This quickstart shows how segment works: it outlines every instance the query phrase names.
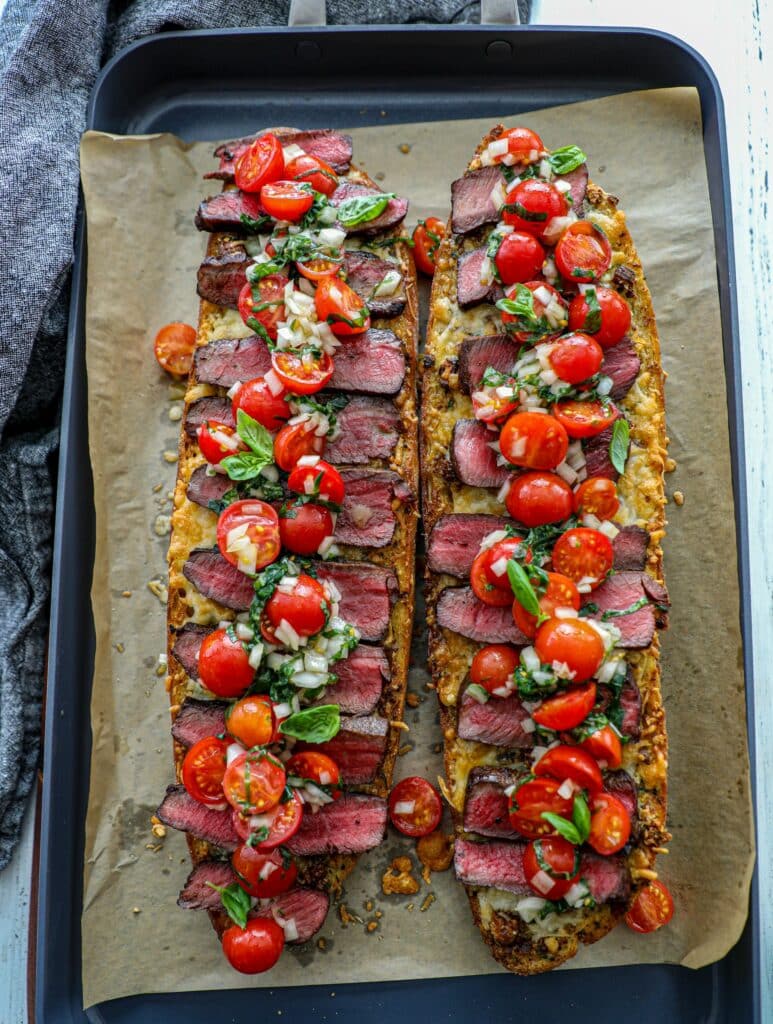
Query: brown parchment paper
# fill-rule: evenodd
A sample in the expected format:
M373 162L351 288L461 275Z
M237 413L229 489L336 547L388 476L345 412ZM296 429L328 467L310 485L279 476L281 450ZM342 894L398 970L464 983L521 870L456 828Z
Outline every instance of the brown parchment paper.
M151 345L158 326L176 318L196 324L195 275L206 241L191 225L196 203L215 189L200 176L213 167L210 144L185 145L168 135L128 139L87 132L80 151L88 222L87 353L90 445L97 523L93 605L97 642L92 704L93 746L82 915L84 1005L131 994L196 989L327 984L372 980L452 976L499 972L472 923L465 895L450 871L432 876L415 897L382 896L379 878L393 856L414 851L413 844L390 833L383 846L362 858L342 901L351 919L334 906L320 934L325 942L291 951L270 974L249 979L232 971L221 955L206 915L179 910L174 902L190 868L183 836L170 830L164 839L151 834L150 818L173 774L168 702L156 661L165 644L165 556L181 395L156 368ZM676 897L677 912L671 926L645 939L621 926L599 944L582 950L569 968L666 961L698 968L724 955L737 939L746 918L753 847L726 402L712 233L697 94L691 88L634 93L509 118L535 127L551 148L577 141L589 155L590 177L621 198L653 295L669 383L667 394L668 427L677 470L666 478L668 491L685 495L682 508L670 503L665 569L673 601L670 630L663 637L663 684L670 742L669 821L675 839L658 865ZM408 223L430 214L447 217L449 187L494 119L355 129L355 160L390 189L411 198ZM441 772L436 702L425 686L423 637L416 637L409 687L423 702L407 712L411 750L397 761L398 774L433 777ZM271 1006L282 1007L281 992L273 994Z

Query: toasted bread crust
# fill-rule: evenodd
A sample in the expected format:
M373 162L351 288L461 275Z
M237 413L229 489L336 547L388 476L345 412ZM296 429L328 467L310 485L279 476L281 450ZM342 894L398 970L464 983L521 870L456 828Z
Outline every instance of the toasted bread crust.
M401 340L406 362L406 375L400 392L393 398L401 418L401 432L393 457L387 462L375 460L369 464L375 469L392 468L410 487L413 497L410 501L393 503L397 524L391 544L378 549L340 546L341 560L368 561L394 570L399 589L383 644L390 660L391 680L385 684L377 712L391 722L402 722L408 670L415 587L414 568L416 532L418 520L418 451L416 393L417 379L418 305L415 268L409 248L403 242L377 251L396 260L404 280L406 304L401 316L385 319L373 318L372 326L390 328ZM173 718L185 697L200 693L200 687L189 678L172 653L176 632L187 622L211 625L234 618L234 612L200 595L181 572L192 549L215 544L216 514L189 501L185 493L193 470L206 463L196 442L185 434L184 419L180 435L178 468L169 552L169 596L167 609L168 665L167 686ZM300 883L327 889L333 895L340 892L343 881L356 865L357 856L297 858ZM221 338L251 335L235 311L200 301L197 347ZM399 728L389 730L386 752L377 779L370 785L350 788L380 796L387 795L401 738ZM185 416L192 402L209 395L225 396L225 389L196 382L192 370L185 398ZM192 863L224 855L221 850L191 836L187 837ZM206 254L219 255L236 241L232 235L211 234ZM353 165L346 179L376 188L380 187ZM179 781L186 749L173 740L176 773ZM219 935L229 922L224 912L209 912L214 926ZM369 243L394 233L386 230Z
M461 392L452 360L465 336L501 332L501 321L493 305L461 311L456 302L457 253L482 245L491 227L460 239L452 235L449 221L447 234L438 251L432 291L422 386L421 441L423 518L426 537L440 516L459 511L503 513L494 493L457 482L448 457L454 421L472 415L471 400ZM663 474L666 456L664 377L652 305L641 264L616 199L589 182L586 200L587 216L604 228L613 250L613 265L624 264L633 271L631 334L642 365L635 384L620 405L631 425L631 455L618 485L621 502L619 524L638 524L650 532L646 571L660 582L663 578L661 542L665 527ZM576 955L580 943L593 943L611 931L627 908L619 902L560 916L559 928L546 936L540 928L525 924L512 909L513 898L498 890L467 887L473 916L495 959L512 972L525 975L548 971ZM623 765L636 779L639 789L640 834L627 860L634 885L652 876L656 853L670 837L665 830L667 743L660 687L659 642L657 634L649 648L627 654L642 696L641 738L626 745ZM475 765L504 763L502 749L458 739L456 702L471 660L480 645L437 625L434 608L444 587L459 584L449 576L427 573L427 607L430 667L438 695L445 748L446 794L452 807L457 833L464 836L462 821L467 775ZM480 167L480 154L505 128L499 124L483 139L468 169Z

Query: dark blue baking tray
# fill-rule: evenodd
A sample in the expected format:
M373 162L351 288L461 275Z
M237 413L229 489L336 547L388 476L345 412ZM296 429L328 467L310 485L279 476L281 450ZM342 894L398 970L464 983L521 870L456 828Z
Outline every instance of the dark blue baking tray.
M755 716L747 626L750 621L741 391L727 155L722 98L714 74L701 56L677 39L651 30L472 26L443 27L413 26L189 32L156 36L127 48L104 69L93 92L88 127L123 134L169 131L189 140L229 138L269 123L331 127L477 117L498 118L515 112L646 88L693 84L700 94L716 249L730 420L749 722ZM500 975L412 982L336 985L334 999L327 987L136 996L82 1010L80 923L84 826L87 798L90 738L89 705L94 642L89 600L95 518L87 444L86 377L84 354L85 242L82 228L78 233L61 437L48 674L36 953L35 1021L47 1024L94 1021L116 1024L247 1022L281 1015L283 1023L369 1019L375 1022L497 1020L576 1021L681 1024L761 1024L759 997L759 923L755 883L748 924L738 945L720 962L698 971L666 966L570 971L527 979Z

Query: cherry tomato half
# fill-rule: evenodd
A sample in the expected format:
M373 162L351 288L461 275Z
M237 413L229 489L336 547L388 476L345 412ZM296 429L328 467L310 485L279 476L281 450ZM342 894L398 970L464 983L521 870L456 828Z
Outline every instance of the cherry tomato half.
M499 246L494 261L501 281L507 285L529 281L541 271L545 258L544 248L532 235L522 231L514 231L504 236Z
M303 801L297 792L293 791L291 799L279 803L272 813L268 837L256 844L256 849L262 851L271 850L287 842L297 831L302 821L304 810Z
M520 834L530 838L534 838L555 834L553 826L541 816L544 812L550 812L572 820L573 798L559 795L558 790L562 784L556 780L548 777L542 777L529 780L520 785L512 794L508 810L511 825Z
M199 651L198 662L198 675L201 682L206 688L219 697L227 698L240 697L252 683L255 672L249 664L249 656L242 642L232 633L223 628L212 630L203 640Z
M540 609L543 615L553 616L557 608L573 608L579 611L580 603L580 596L573 581L567 577L554 572L548 572L548 584L544 594L538 597ZM531 614L515 599L512 608L514 620L520 631L530 638L534 638L537 630L537 617Z
M602 583L613 566L614 560L614 551L610 540L598 530L585 527L577 527L566 531L555 543L552 554L552 562L554 569L578 583L584 580L594 588Z
M236 432L236 428L220 421L210 419L200 425L197 432L197 440L202 453L210 464L217 465L225 458L238 452L248 450Z
M284 157L281 143L275 135L266 133L254 141L236 161L234 172L234 181L240 190L251 193L259 193L264 184L280 179L284 171Z
M154 352L159 365L167 372L176 376L187 376L190 371L197 340L197 333L195 328L187 324L179 322L173 322L162 327L158 332L154 341Z
M223 792L227 801L240 813L246 816L259 815L271 810L277 805L286 785L286 775L283 764L272 755L260 748L254 751L248 751L234 759L227 767L223 780Z
M601 767L613 769L619 768L622 762L622 745L619 737L609 725L605 725L603 728L587 736L580 744L582 748L591 754Z
M517 537L510 537L499 541L483 552L488 557L482 562L487 581L497 588L506 592L508 596L512 596L512 590L504 563L511 559L516 559L525 564L530 564L533 560L532 551L522 539Z
M616 853L624 847L630 837L631 827L631 820L627 809L619 799L606 792L593 794L590 805L591 815L590 833L587 842L597 853L607 856Z
M283 929L271 918L258 917L248 920L245 929L235 924L224 931L222 941L223 951L228 961L234 969L244 974L255 974L264 972L272 968L278 961L284 948L285 938Z
M435 830L442 816L442 805L439 793L426 779L419 777L408 777L397 783L393 788L389 797L388 807L391 823L403 834L414 837L425 836Z
M498 423L517 409L519 401L516 389L514 385L514 379L510 378L503 387L512 382L511 395L500 395L500 387L483 387L471 395L475 418L486 423Z
M512 592L506 573L501 584L499 579L495 585L491 580L490 559L490 551L486 550L478 554L474 560L470 572L470 585L476 597L484 604L495 607L506 607L512 604Z
M581 383L599 372L603 359L603 351L600 345L588 335L578 332L563 336L551 349L548 360L552 368L561 380L573 385Z
M333 799L337 799L341 796L340 779L340 771L336 762L326 754L318 751L303 751L292 756L286 765L287 776L295 776L312 782L319 786L327 787Z
M547 226L553 218L566 216L568 208L566 199L556 186L539 178L529 178L515 185L506 196L506 204L502 217L504 222L514 226L516 231L528 233L538 239L543 240Z
M321 455L326 445L326 437L317 435L314 430L310 428L308 422L299 422L292 424L288 424L281 428L274 440L274 459L279 468L287 472L292 471L303 456L314 455Z
M569 226L559 240L556 246L554 256L557 268L562 276L568 281L575 284L596 282L610 268L612 255L611 247L605 235L586 220L579 220Z
M269 697L263 694L247 695L238 701L226 712L226 730L246 748L266 745L271 742L274 733L275 721L272 702Z
M310 353L300 355L288 350L275 350L271 357L273 370L285 388L297 394L312 394L322 389L331 379L334 369L333 359L326 352L318 356Z
M599 766L591 755L580 747L565 745L561 745L550 748L533 767L534 774L538 776L549 776L560 781L568 778L590 793L594 793L603 789L603 780Z
M283 546L293 553L304 556L310 556L316 553L325 538L332 536L335 526L332 514L327 507L300 499L282 507L279 518L280 537Z
M281 624L284 619L300 637L307 637L318 633L324 626L330 613L330 603L322 584L311 576L301 573L296 579L295 586L290 594L276 589L266 604L264 611L268 628L272 634Z
M368 308L363 299L340 278L327 276L320 281L315 292L315 307L319 320L328 323L333 333L339 336L348 336L362 333L370 327L370 320Z
M446 227L443 221L435 217L430 217L418 223L414 230L412 238L414 245L414 259L418 270L429 276L434 275L437 249L445 234Z
M253 575L277 559L281 549L277 511L270 505L257 499L246 499L234 502L220 514L217 527L217 541L219 549L228 562L249 575Z
M527 128L519 126L503 132L500 138L508 141L508 153L515 158L517 163L524 165L537 161L544 150L543 140L534 132ZM495 162L500 163L503 157L494 157Z
M209 805L224 804L223 780L226 769L226 753L228 742L213 736L201 739L188 750L183 761L182 772L183 785L190 796L201 803Z
M648 883L640 889L625 917L625 922L632 930L644 934L650 933L657 930L670 922L674 913L674 900L669 890L663 882L655 880Z
M285 397L285 390L275 394L268 385L264 377L258 377L241 384L233 396L232 403L234 418L240 408L268 430L273 432L281 428L283 424L292 414Z
M600 636L589 623L579 618L573 619L551 618L538 628L534 645L542 663L551 665L555 662L566 665L573 674L571 678L574 683L584 682L592 677L601 664L604 654L604 645ZM590 709L583 716L571 725L548 726L552 728L569 729L584 719Z
M597 329L591 330L594 325L587 297L584 293L578 294L572 301L569 307L569 326L571 330L579 330L592 335L603 348L608 348L617 344L629 330L631 325L631 310L626 300L614 290L600 286L595 288L595 296L599 307L600 325Z
M596 693L596 686L593 681L580 686L574 687L547 699L532 714L534 721L546 728L558 731L563 731L576 727L585 719L592 709L595 703Z
M294 468L289 477L287 483L288 488L293 492L306 496L314 496L337 505L343 502L345 491L344 482L338 470L326 461L320 459L312 465L305 464Z
M281 274L271 274L263 278L255 285L248 282L243 286L238 299L238 310L245 324L250 327L249 319L256 319L272 340L276 340L279 323L286 319L286 309L284 303L284 291L290 279ZM259 293L256 299L253 294L253 288Z
M317 257L317 258L305 261L306 262L296 261L295 265L299 273L304 277L309 280L317 282L327 277L336 275L343 265L343 258L337 259L330 257Z
M283 858L279 851L262 852L247 843L242 843L232 855L231 862L239 884L249 895L260 899L273 897L286 891L292 887L297 877L297 867L294 861L288 858Z
M529 843L524 853L523 864L526 881L541 898L552 900L558 900L566 894L579 877L579 855L576 847L560 836L549 836L544 838L536 839Z
M551 415L532 412L520 412L512 415L505 423L500 434L500 450L505 459L512 464L526 468L544 470L555 469L565 458L569 443L567 433L562 424Z
M313 191L310 186L292 181L282 180L264 184L260 191L260 201L263 208L268 215L277 220L282 221L297 222L312 206L314 199Z
M327 196L333 195L338 185L338 177L332 167L323 160L310 154L302 154L291 160L286 166L284 176L287 180L298 182L304 182L311 185L312 189Z
M595 400L581 401L569 399L556 403L552 408L552 413L556 420L561 423L569 437L576 438L585 438L597 435L613 423L619 417L619 412L612 402L604 403Z
M562 478L553 473L535 471L522 474L513 481L506 495L505 502L509 514L515 519L529 528L537 527L542 525L561 522L572 514L573 495L570 487Z
M573 499L574 509L577 515L591 514L602 520L611 520L619 509L620 503L614 481L604 477L590 477L581 483L574 492Z
M493 694L498 690L509 690L506 685L511 679L519 663L519 655L515 649L506 645L497 644L487 646L478 651L473 658L469 673L471 682L482 687Z
M523 344L534 343L538 324L545 318L546 323L539 327L538 340L549 341L559 336L561 332L567 325L568 319L567 304L558 291L546 281L525 281L522 285L533 293L534 329L527 331L519 331L509 328L508 333L513 340ZM515 315L501 311L502 322L507 325L516 320ZM505 290L505 297L513 300L517 297L516 284ZM546 311L550 306L553 322L547 322Z

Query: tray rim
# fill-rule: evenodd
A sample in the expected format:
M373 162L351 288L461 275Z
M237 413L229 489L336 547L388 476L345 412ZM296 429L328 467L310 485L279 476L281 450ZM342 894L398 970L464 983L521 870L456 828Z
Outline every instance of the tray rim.
M499 38L507 37L565 35L656 40L666 43L692 60L704 77L715 102L715 132L720 158L718 172L724 232L727 279L724 283L718 269L720 292L725 285L729 313L723 326L723 346L726 359L726 382L731 443L735 440L739 451L744 451L744 424L739 359L739 333L725 110L721 88L711 65L697 49L671 33L644 27L614 26L416 24L412 25L258 26L239 28L184 30L154 34L129 44L107 62L96 79L88 104L86 129L93 129L102 91L118 67L139 51L190 39L255 36L295 37L300 40L327 35L373 35L386 33L425 36L430 32ZM62 567L67 500L67 459L73 455L70 438L77 409L73 401L73 387L78 371L78 338L85 330L83 309L86 247L85 216L81 195L76 230L58 466L59 479L55 515L48 667L46 673L47 698L44 728L43 777L39 836L40 870L37 878L38 900L35 954L36 965L46 964L43 954L51 902L48 880L49 855L57 848L52 831L54 752L57 723L60 713L55 699L60 672L60 617L67 586ZM747 730L754 819L756 828L756 780L754 718L754 687L751 657L748 531L746 517L748 506L745 463L737 457L731 461L737 538L740 614L747 709ZM750 931L753 1022L760 1022L759 908L756 865L750 892L750 913L741 943ZM46 969L36 971L33 1003L36 1021L53 1021L47 1012ZM67 1020L104 1020L98 1004L84 1011L78 1001ZM711 197L712 218L717 242L715 203ZM83 859L80 849L75 858L81 874ZM70 983L80 994L80 975ZM725 961L732 951L707 969L713 969ZM479 977L453 979L462 983ZM75 842L82 847L83 835ZM392 986L406 983L380 983ZM308 985L300 990L313 991Z

